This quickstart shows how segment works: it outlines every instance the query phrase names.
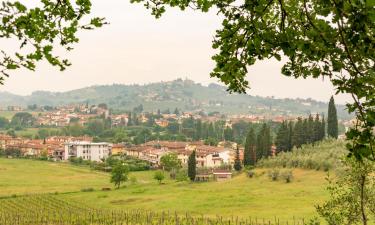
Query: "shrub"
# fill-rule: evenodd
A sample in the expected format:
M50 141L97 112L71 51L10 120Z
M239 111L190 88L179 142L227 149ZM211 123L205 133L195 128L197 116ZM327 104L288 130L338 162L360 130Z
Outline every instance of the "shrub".
M162 180L166 179L165 178L164 173L161 171L156 171L154 175L154 179L158 181L160 185L162 182Z
M249 178L253 178L255 174L256 173L252 170L251 170L247 172L247 174Z
M282 172L281 175L282 179L285 180L286 183L290 183L292 181L293 177L293 171L291 170L286 170Z
M269 170L268 173L269 178L273 181L277 181L279 177L280 173L279 169L271 169L273 170Z
M90 188L85 188L81 189L81 192L93 192L94 190L94 188L88 187Z
M179 182L188 181L189 179L188 174L187 176L187 171L186 169L182 169L178 171L177 170L176 177L176 181Z

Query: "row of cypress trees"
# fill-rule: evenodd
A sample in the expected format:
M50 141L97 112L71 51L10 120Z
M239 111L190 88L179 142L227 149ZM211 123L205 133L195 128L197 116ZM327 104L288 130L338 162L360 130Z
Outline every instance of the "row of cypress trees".
M277 153L283 151L291 151L295 147L299 148L304 144L308 144L323 140L326 136L326 122L324 116L320 120L320 116L318 113L314 118L311 114L309 117L304 119L298 117L297 122L287 121L283 121L277 133L275 141L276 149ZM265 123L260 131L256 136L254 129L250 128L245 141L244 158L244 165L254 165L261 158L267 157L271 154L272 140L270 133L270 129ZM329 102L328 109L328 118L327 135L332 138L338 138L338 125L337 112L333 96L332 96Z
M246 166L247 165L255 165L256 161L257 161L262 158L267 157L271 155L272 142L271 131L270 133L270 128L265 122L262 126L262 127L258 133L256 134L255 130L251 127L247 135L245 143L244 156L244 160L243 164Z
M284 121L281 125L279 129L275 140L275 144L278 152L285 151L291 151L293 147L300 148L303 144L307 144L314 143L318 141L323 140L325 136L325 127L326 125L324 117L320 120L318 113L314 119L312 115L305 119L299 118L296 123Z

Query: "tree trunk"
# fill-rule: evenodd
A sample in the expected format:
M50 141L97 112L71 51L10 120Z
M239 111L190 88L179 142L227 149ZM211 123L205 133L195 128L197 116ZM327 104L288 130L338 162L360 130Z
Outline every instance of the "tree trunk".
M360 197L361 203L360 201L361 207L361 212L363 225L367 225L367 219L368 221L366 214L364 194L365 196L365 189L364 191L365 187L366 177L367 176L363 175L361 177L360 191L361 191Z

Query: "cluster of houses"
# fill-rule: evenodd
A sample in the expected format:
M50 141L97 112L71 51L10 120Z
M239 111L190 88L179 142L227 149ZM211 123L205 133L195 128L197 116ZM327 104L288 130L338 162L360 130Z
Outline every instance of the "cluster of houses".
M37 124L40 126L52 126L63 127L69 125L70 122L74 120L82 125L88 122L89 119L94 117L104 115L107 119L109 116L109 110L105 108L96 106L92 106L90 107L86 105L68 105L59 107L54 110L41 113L37 116Z
M43 140L28 139L4 135L0 135L0 148L9 150L10 151L15 150L20 151L23 156L37 157L46 156L57 161L63 160L68 160L72 157L81 158L87 160L100 162L112 155L126 155L147 161L152 165L159 166L161 157L166 154L171 153L175 153L182 164L187 164L189 155L195 150L196 152L197 167L219 167L224 164L229 165L234 163L235 155L235 148L229 147L217 147L205 145L201 141L193 142L151 141L141 145L129 146L123 144L101 143L92 142L92 138L87 136L78 137L56 136L47 138ZM243 158L242 149L240 151L240 157Z
M126 114L111 114L105 104L95 105L90 106L87 104L72 104L70 105L65 105L56 107L51 110L40 113L36 116L37 125L42 126L49 126L64 127L69 125L73 121L83 125L87 123L92 117L103 116L106 118L110 118L113 126L127 126L128 124L130 115ZM205 114L198 110L197 111L187 112L180 112L179 114L171 113L162 113L158 112L159 117L153 121L156 125L163 127L167 127L171 120L180 121L187 118L199 119L206 122L215 122L223 119L222 114L203 115ZM243 115L235 115L227 116L226 121L228 126L239 121L244 121L254 123L260 123L266 120L271 120L275 122L281 122L285 120L294 120L298 117L284 116L262 116L245 114ZM138 120L143 123L149 122L148 112L144 112L136 115ZM23 109L18 106L9 106L8 111L19 111Z
M0 134L0 149L11 151L19 151L22 156L36 157L45 156L55 160L65 160L65 144L71 142L80 142L82 141L91 142L92 138L87 136L77 137L61 136L57 136L49 137L43 140L39 139L31 139L18 137L14 137L7 135Z

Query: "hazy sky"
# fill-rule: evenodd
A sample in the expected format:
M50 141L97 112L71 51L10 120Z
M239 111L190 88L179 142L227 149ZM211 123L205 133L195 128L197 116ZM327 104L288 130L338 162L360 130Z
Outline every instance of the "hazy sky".
M5 86L0 86L0 91L7 91L18 94L26 95L36 90L63 91L75 89L93 85L110 84L117 83L121 84L146 83L172 80L178 78L187 78L205 84L218 81L208 76L214 64L210 57L214 54L211 44L216 29L220 27L220 18L213 12L205 14L198 12L188 11L183 13L178 10L169 10L162 18L157 20L140 4L130 4L128 0L93 0L94 10L94 15L106 17L111 24L94 31L86 31L80 34L81 41L72 52L63 55L70 59L73 65L63 72L44 63L40 63L36 72L24 70L12 72L11 77L6 80ZM297 98L311 98L323 101L327 101L334 92L332 85L328 81L295 79L282 76L280 72L281 63L273 60L260 62L251 68L247 77L251 84L251 89L247 93L254 95ZM0 40L0 45L16 49L17 45ZM336 102L343 103L350 98L346 96L336 96Z

